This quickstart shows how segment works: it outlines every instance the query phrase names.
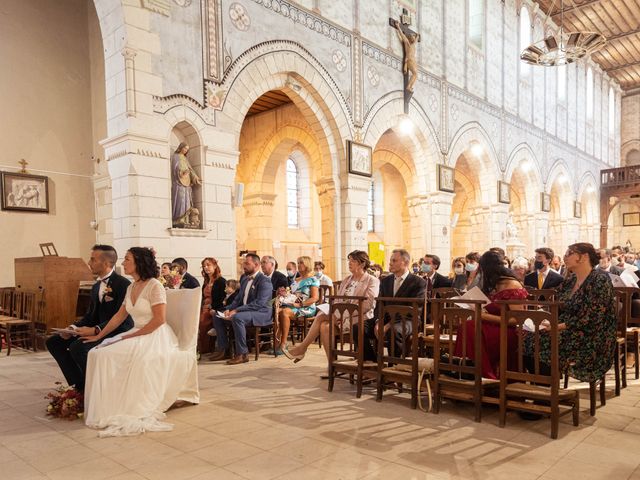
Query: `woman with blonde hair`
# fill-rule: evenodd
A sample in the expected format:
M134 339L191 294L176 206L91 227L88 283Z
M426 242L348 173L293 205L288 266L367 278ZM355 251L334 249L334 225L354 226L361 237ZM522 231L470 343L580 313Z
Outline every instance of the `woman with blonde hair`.
M285 347L290 328L291 320L298 316L313 317L316 313L316 303L319 299L319 291L320 281L314 274L314 265L312 259L307 256L302 256L297 259L297 268L299 275L291 285L291 291L297 298L295 302L291 304L283 304L279 312L278 319L278 336L276 339L276 355L283 355L283 348Z

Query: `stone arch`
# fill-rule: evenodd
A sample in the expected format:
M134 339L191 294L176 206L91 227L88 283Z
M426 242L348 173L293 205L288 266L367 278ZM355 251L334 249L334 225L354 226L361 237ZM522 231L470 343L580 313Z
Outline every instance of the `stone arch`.
M447 161L448 167L457 168L460 159L464 157L469 166L472 171L484 173L484 177L480 178L477 186L481 194L476 200L485 204L490 204L496 202L497 198L497 192L496 185L499 178L498 172L500 171L498 157L496 150L487 133L479 123L475 122L470 122L460 128L453 137L448 150L449 152ZM482 155L468 155L466 154L474 144L479 144L483 149Z
M624 143L621 148L621 162L623 166L640 165L640 140L633 140Z
M434 189L436 184L435 178L428 173L433 171L440 158L440 147L437 137L436 131L419 103L412 99L410 103L408 118L414 123L413 132L403 136L409 140L408 152L413 159L424 159L424 161L414 162L414 166L416 175L417 193L422 194ZM372 107L368 113L363 126L363 140L367 145L376 146L384 133L390 130L397 131L401 119L408 117L404 113L404 97L402 92L391 92L378 100Z
M581 205L581 218L579 219L579 240L589 242L596 246L598 245L599 241L600 222L599 215L599 205L598 184L594 176L590 171L583 175L579 182L579 188L577 196L577 200Z
M573 179L569 174L569 170L564 160L558 158L553 165L547 177L545 184L545 192L551 196L551 210L549 213L549 221L548 236L545 243L556 251L563 251L567 245L576 242L578 235L578 224L574 216L574 203L575 199Z
M291 99L311 128L318 143L321 161L316 184L320 198L324 229L322 235L322 255L329 274L341 276L340 254L342 250L342 214L340 198L341 174L346 175L345 138L353 138L352 121L348 106L337 84L318 60L295 41L271 41L254 46L239 56L231 66L223 81L222 88L228 92L220 111L216 114L217 125L225 131L238 132L231 140L239 148L240 134L245 117L252 104L266 91L281 90Z

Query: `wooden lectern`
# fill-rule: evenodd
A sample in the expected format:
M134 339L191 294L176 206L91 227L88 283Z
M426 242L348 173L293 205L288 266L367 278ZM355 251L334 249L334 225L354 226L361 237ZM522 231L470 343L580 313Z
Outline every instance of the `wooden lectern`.
M48 255L43 257L21 258L15 259L15 285L17 290L29 291L43 293L44 307L43 321L47 324L47 331L53 327L62 328L76 321L76 310L80 281L92 281L94 278L86 262L79 258L70 258L53 255Z

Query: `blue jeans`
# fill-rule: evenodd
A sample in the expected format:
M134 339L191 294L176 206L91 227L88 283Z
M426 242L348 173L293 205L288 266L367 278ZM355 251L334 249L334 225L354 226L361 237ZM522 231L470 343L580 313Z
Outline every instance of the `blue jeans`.
M224 320L214 315L214 322L217 338L217 351L223 351L228 349L229 341L225 326L230 321L234 332L235 340L235 351L236 355L241 355L248 354L248 350L246 338L246 327L253 326L252 312L238 312L233 316L231 320Z

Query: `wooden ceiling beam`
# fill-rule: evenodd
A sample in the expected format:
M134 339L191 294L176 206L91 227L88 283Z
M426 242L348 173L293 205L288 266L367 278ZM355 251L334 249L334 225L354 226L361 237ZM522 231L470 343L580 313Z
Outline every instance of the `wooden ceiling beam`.
M615 72L638 66L640 65L640 62L636 61L633 61L626 64L613 67L614 68L607 68L603 70L609 74L612 72Z
M640 26L632 30L608 37L607 40L609 42L626 38L640 33Z
M605 0L590 0L578 5L573 5L569 7L565 7L564 9L560 10L560 9L555 13L551 14L551 18L554 19L561 16L561 14L565 14L569 12L579 12L584 8L593 5L602 3Z

